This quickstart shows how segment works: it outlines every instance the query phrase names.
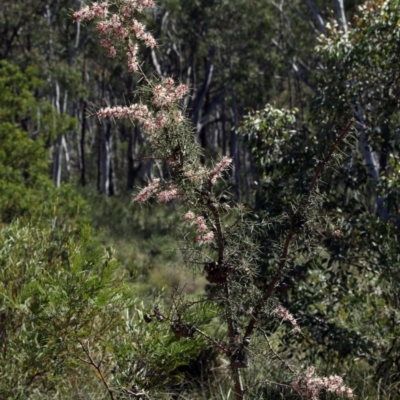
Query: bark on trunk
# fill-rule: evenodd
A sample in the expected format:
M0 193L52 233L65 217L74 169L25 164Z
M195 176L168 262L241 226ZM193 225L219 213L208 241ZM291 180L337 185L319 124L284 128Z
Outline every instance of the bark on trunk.
M112 188L112 175L111 177L112 169L111 165L112 157L112 141L111 126L108 120L101 128L102 155L101 161L102 181L101 190L103 194L107 196L111 194Z
M355 107L355 115L357 123L355 125L357 130L359 134L360 146L361 150L367 169L370 179L370 186L375 198L375 213L384 221L388 221L389 217L389 214L385 206L385 200L381 195L380 197L376 190L376 186L379 181L380 177L380 171L379 160L376 152L372 150L368 143L368 140L365 131L365 124L363 111L360 105L358 103Z
M81 129L80 151L80 165L81 173L80 182L82 186L86 186L86 167L85 148L86 126L86 119L85 114L87 105L85 100L82 104Z
M337 14L339 26L341 26L345 34L346 32L347 34L347 23L345 14L344 1L342 0L335 0L335 3Z

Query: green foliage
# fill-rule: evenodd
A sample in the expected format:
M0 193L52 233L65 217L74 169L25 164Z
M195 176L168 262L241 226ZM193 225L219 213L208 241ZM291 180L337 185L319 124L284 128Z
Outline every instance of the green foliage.
M74 119L64 116L57 116L49 104L42 104L35 98L33 93L40 83L33 68L29 68L24 72L3 60L0 65L0 90L2 94L0 98L0 140L2 145L0 151L0 219L6 223L19 216L46 218L57 215L61 221L67 218L85 218L85 204L83 200L71 186L64 185L57 191L48 177L49 168L48 151L45 147L46 142L55 135L59 135L71 128L74 123ZM53 129L53 124L57 124L57 133Z
M248 117L244 124L256 163L264 173L260 178L262 191L259 195L258 207L263 208L266 215L276 215L286 210L305 190L312 175L307 171L327 150L330 144L352 117L356 118L356 127L362 147L364 133L368 152L373 152L380 175L378 181L374 180L363 152L348 142L343 149L340 168L332 168L323 178L318 189L323 197L322 208L333 223L320 226L315 231L327 251L321 251L308 261L300 256L292 273L288 274L281 285L280 296L283 302L290 305L296 317L301 318L305 336L298 348L304 349L297 357L342 367L355 377L362 370L380 383L378 388L370 388L370 396L385 396L396 399L398 387L398 343L394 338L398 336L398 272L398 210L397 163L399 147L397 122L398 118L397 73L399 5L397 1L368 2L359 10L360 14L346 35L334 22L329 28L329 36L320 36L320 44L315 53L322 61L316 79L319 90L312 104L311 118L302 122L302 129L290 137L286 132L294 127L294 122L287 117L276 135L270 107ZM389 218L379 220L375 215L377 194L383 198L383 210ZM268 263L269 251L267 246L265 259ZM340 230L340 235L333 234L336 229Z
M266 210L268 216L279 216L299 194L304 193L308 188L307 172L314 163L312 158L310 145L311 141L304 130L297 130L296 121L297 110L278 109L269 104L265 108L247 115L244 120L240 129L243 137L247 142L257 167L258 179L256 190L256 208ZM302 170L297 166L303 161Z
M96 380L107 382L112 392L122 392L134 383L154 392L182 381L181 369L199 354L202 345L200 341L178 342L171 333L168 325L144 324L142 310L143 306L138 303L130 285L123 284L123 275L118 263L111 253L100 250L91 238L92 234L88 228L83 229L77 239L67 226L62 229L46 226L36 227L16 222L3 228L0 235L0 283L0 316L1 320L0 343L0 371L2 378L0 385L1 396L12 399L34 397L40 393L44 396L56 395L66 398L79 390L96 390ZM107 393L104 385L102 392Z
M26 397L38 390L45 392L56 391L68 373L68 369L79 363L85 357L81 347L90 343L99 351L107 349L110 339L114 338L115 330L125 323L122 310L130 307L133 303L133 294L128 288L120 284L114 275L118 265L111 255L94 249L90 239L91 234L88 229L83 230L79 239L75 241L66 227L64 231L23 225L18 222L2 229L0 238L1 242L1 286L0 297L2 325L1 336L1 392L3 397L12 398Z
M389 214L396 214L399 192L397 169L400 146L398 138L399 103L400 83L398 77L399 51L400 47L399 2L393 1L368 2L360 8L352 27L345 36L336 25L332 24L329 37L320 39L320 44L316 49L316 53L321 59L323 66L318 75L318 81L320 92L316 99L313 119L333 132L337 126L355 115L360 130L366 134L368 145L375 154L379 168L379 181L374 189L384 198L384 209ZM372 197L372 193L367 194L370 187L368 166L363 165L357 156L356 163L347 173L346 188L354 198L358 193L367 198Z

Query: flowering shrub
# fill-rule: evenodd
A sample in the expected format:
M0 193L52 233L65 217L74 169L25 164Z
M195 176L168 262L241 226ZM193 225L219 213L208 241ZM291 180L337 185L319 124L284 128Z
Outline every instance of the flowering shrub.
M182 252L188 265L204 273L209 284L203 303L212 304L216 310L215 315L226 327L226 341L217 340L201 330L196 323L196 316L190 314L196 302L184 301L175 301L172 311L168 313L155 306L152 314L145 315L146 322L168 322L174 336L179 339L201 335L220 350L229 361L236 399L243 399L250 389L244 387L240 371L249 366L248 358L252 351L252 342L258 343L265 333L261 328L261 321L276 316L290 323L295 334L301 332L295 319L285 308L276 304L274 293L288 266L292 241L300 239L311 213L311 199L317 180L334 152L350 130L351 124L347 126L323 161L318 164L308 195L298 205L288 220L289 226L282 242L276 246L275 265L269 284L265 287L258 285L257 278L259 271L257 236L262 232L263 222L256 223L246 215L245 207L226 198L223 181L232 163L232 159L225 156L212 167L201 165L200 158L202 151L196 140L190 123L185 117L179 101L189 92L185 85L176 83L172 78L161 77L150 79L142 72L138 58L138 51L141 44L151 48L157 47L154 39L137 18L144 10L155 7L152 0L117 0L113 2L94 3L75 13L75 21L89 21L96 18L102 45L111 58L120 53L126 55L128 71L138 74L144 84L137 97L137 103L131 105L101 108L95 115L99 118L128 119L140 126L144 133L153 159L161 161L169 168L169 180L155 178L133 198L138 203L144 203L154 196L161 204L177 199L185 210L182 221L188 229ZM293 379L292 388L308 399L316 399L320 390L324 389L351 397L352 393L339 380L312 378L313 373L307 372L305 378L296 370L290 369Z
M336 375L322 378L315 376L315 370L312 366L305 371L304 376L300 377L292 382L292 387L297 391L303 396L308 399L312 400L316 400L319 398L318 396L321 390L324 390L340 395L342 394L348 397L353 397L353 390L343 385L343 379L339 376Z

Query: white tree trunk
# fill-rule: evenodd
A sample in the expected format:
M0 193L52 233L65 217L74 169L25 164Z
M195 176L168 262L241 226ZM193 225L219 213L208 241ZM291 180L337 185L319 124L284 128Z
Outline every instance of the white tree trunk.
M345 15L344 0L335 0L335 3L337 12L339 27L340 25L343 30L346 35L348 31L347 26L346 16Z

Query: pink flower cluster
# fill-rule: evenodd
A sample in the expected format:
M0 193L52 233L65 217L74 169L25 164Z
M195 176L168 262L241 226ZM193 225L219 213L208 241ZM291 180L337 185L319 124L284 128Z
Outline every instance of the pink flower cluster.
M175 185L171 185L168 189L159 193L157 197L159 202L167 202L179 196L179 192Z
M89 21L96 17L105 18L108 11L109 3L105 2L99 3L95 2L90 6L86 6L72 15L76 22L79 22L85 20ZM131 16L133 11L142 12L146 8L154 8L155 6L153 0L125 0L124 15L127 19Z
M199 216L195 218L195 222L197 226L198 231L202 233L203 232L207 231L207 226L205 222L204 218L205 217Z
M161 111L158 112L155 117L153 115L146 105L140 104L131 104L133 105L121 107L123 106L109 107L101 108L96 114L98 118L102 119L107 118L114 118L119 119L124 118L128 118L132 120L135 120L142 124L145 130L149 132L153 132L164 127L169 121L168 115Z
M190 211L186 213L184 217L185 221L188 222L192 221L195 217L195 214L191 211Z
M148 8L154 8L155 6L153 0L127 0L126 2L130 4L133 9L134 7L137 11L141 12L143 9Z
M202 236L197 236L196 238L196 242L200 242L199 243L203 242L208 245L212 243L212 241L214 238L214 233L211 231L210 231Z
M143 24L134 19L132 24L131 29L135 34L137 38L143 41L147 47L151 47L152 48L156 47L156 42L154 38L150 33L146 32L145 33L145 28Z
M190 211L185 214L184 218L186 222L194 221L197 226L197 228L198 232L204 234L196 237L196 242L203 242L207 244L211 244L213 239L214 239L214 232L210 231L206 233L205 233L208 229L203 216L198 216L196 217L194 213Z
M146 32L144 25L132 17L135 12L140 12L146 8L155 8L154 0L121 0L117 5L119 12L107 17L109 7L116 5L107 1L100 3L94 3L74 13L74 19L78 22L84 20L89 21L94 18L99 18L97 29L103 37L100 43L107 51L109 57L116 57L116 43L123 41L124 45L128 47L127 55L129 72L135 72L140 70L138 55L139 47L137 43L132 43L129 38L131 32L147 46L153 48L157 45L152 35ZM154 139L154 135L169 123L182 123L185 119L179 109L166 114L163 110L153 113L144 105L132 105L128 107L108 107L100 109L97 113L98 118L127 118L138 121L150 135L149 139ZM153 90L155 105L162 106L181 99L188 91L186 85L179 85L175 88L173 79L167 78L162 85L156 86Z
M323 390L334 393L338 395L344 395L350 398L353 397L353 390L343 385L343 379L339 376L336 375L322 378L315 376L315 371L314 367L309 367L305 372L305 376L298 379L292 382L291 386L297 391L305 398L309 400L318 400L320 391Z
M149 199L153 194L159 190L160 183L160 179L154 179L149 185L141 190L134 199L135 202L142 203ZM158 201L163 202L167 202L175 198L179 197L179 191L175 185L170 185L168 189L158 193L157 196Z
M222 172L232 163L232 158L230 158L226 156L224 156L221 161L217 164L211 173L211 183L214 184L215 184L218 177L221 176Z
M125 0L126 5L124 8L124 16L127 18L131 17L132 13L132 10L137 10L135 11L141 12L146 8L154 8L155 6L153 0Z
M133 105L123 107L119 106L115 107L106 107L101 109L97 112L97 116L102 119L107 117L120 118L129 118L133 120L138 120L139 122L143 122L146 120L153 118L151 113L146 105L140 104L131 104Z
M128 57L128 69L130 72L134 72L138 70L139 69L138 58L137 60L138 45L136 44L129 46L129 51L126 53Z
M188 92L187 86L182 84L178 85L175 89L174 82L172 78L166 78L163 85L158 85L154 87L153 92L154 97L153 102L156 106L161 107L170 104L179 100Z
M100 21L97 25L97 30L102 34L112 34L119 38L124 39L128 36L128 32L127 31L124 27L120 17L118 15L114 14L113 14L110 20L108 20Z
M102 39L100 42L101 46L102 46L107 49L108 53L108 56L111 58L115 57L116 53L115 47L114 47L109 39Z
M291 313L285 308L283 306L279 305L275 310L275 313L280 317L291 324L293 327L294 332L300 332L300 329L295 319Z
M148 186L142 189L134 199L134 201L139 202L137 203L142 203L149 199L156 190L158 189L159 185L160 179L154 179Z
M129 28L127 27L132 19L132 14L136 11L140 12L145 8L153 8L154 4L153 0L124 0L122 16L114 14L109 19L105 19L107 15L109 5L106 1L100 4L94 2L91 7L87 6L78 11L73 14L75 21L90 20L96 17L102 19L97 24L97 30L103 35L109 35L115 38L126 40L129 36L129 30L135 33L136 37L140 40L144 41L145 45L152 48L156 47L156 42L154 38L150 33L146 32L143 24L134 19ZM127 53L128 57L128 68L130 72L134 72L138 70L139 66L137 58L138 45L130 45ZM103 39L100 44L107 49L109 57L115 57L116 51L110 39Z
M85 20L89 21L94 18L97 17L103 18L107 15L108 7L109 6L107 2L102 2L101 4L95 3L93 3L91 7L87 6L78 11L73 14L73 18L74 18L76 22L81 22L79 21Z
M208 174L207 173L206 169L202 167L199 167L195 169L197 170L192 170L192 169L185 171L185 175L192 181L201 181L204 176Z

